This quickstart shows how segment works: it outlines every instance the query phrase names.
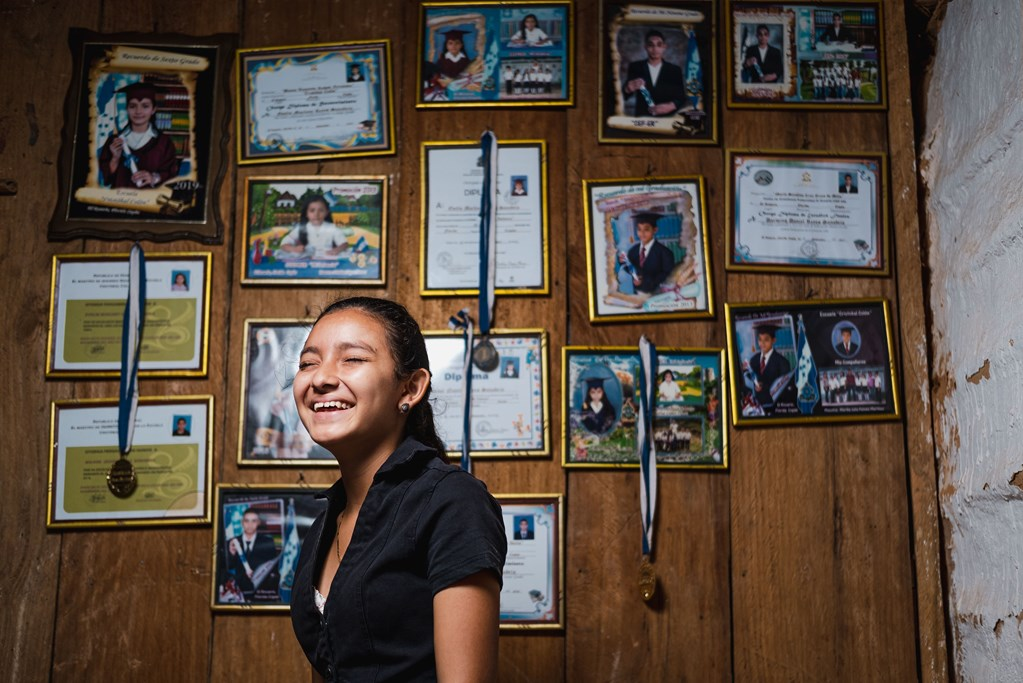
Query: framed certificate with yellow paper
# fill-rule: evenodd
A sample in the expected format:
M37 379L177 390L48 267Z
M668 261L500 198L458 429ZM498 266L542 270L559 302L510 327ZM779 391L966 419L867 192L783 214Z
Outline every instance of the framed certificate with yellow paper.
M118 377L120 372L122 325L129 278L128 254L55 255L53 259L46 376L51 378L74 377ZM207 372L211 253L207 252L150 254L146 257L145 314L139 364L140 376L205 376Z

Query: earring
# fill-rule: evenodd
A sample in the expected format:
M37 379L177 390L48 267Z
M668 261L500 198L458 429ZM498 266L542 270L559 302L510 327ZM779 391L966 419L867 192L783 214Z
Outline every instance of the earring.
M399 412L403 415L407 415L410 411L410 404L406 402L401 404L399 408Z

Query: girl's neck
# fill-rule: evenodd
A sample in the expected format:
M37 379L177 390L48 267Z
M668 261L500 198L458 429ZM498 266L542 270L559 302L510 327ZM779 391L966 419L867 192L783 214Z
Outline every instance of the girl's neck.
M148 122L140 127L133 123L131 126L131 131L135 133L144 133L150 130L150 124Z
M334 454L338 461L347 500L347 509L354 510L360 508L372 484L376 474L400 443L401 439L389 439L379 443L374 447L365 448L346 446L344 455Z

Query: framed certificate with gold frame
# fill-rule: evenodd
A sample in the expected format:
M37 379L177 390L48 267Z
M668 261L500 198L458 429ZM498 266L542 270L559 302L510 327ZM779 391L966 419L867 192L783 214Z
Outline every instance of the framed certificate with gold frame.
M508 543L508 551L500 600L500 630L539 629L549 630L564 628L564 508L562 494L495 494L501 506Z
M480 210L483 175L480 167L481 149L478 142L424 142L422 148L422 232L420 246L420 293L424 296L477 295L480 285ZM510 140L498 142L496 243L496 293L500 295L541 295L549 293L549 258L546 142L541 140Z
M240 165L330 158L393 154L395 149L390 41L350 42L245 49L237 51L238 161Z
M539 329L505 330L492 330L488 338L498 354L497 365L488 372L473 365L470 457L544 457L550 455L548 340L546 331ZM462 397L465 338L461 333L424 331L433 377L431 402L439 434L451 457L461 454L464 409Z
M57 254L52 259L51 291L46 376L50 378L94 377L116 378L120 375L122 324L128 291L129 269L128 254ZM141 341L139 372L140 377L198 377L207 375L209 322L211 252L182 253L154 253L146 255L146 287L145 320Z
M733 389L732 422L737 426L858 422L901 419L901 413L889 307L887 299L847 299L824 301L787 301L726 305L729 369Z
M47 528L208 524L210 520L210 489L213 455L213 396L208 396L140 397L130 452L122 457L118 444L118 403L116 399L93 399L58 401L51 404L51 424ZM129 494L115 493L114 485L108 481L116 463L127 461L135 482Z

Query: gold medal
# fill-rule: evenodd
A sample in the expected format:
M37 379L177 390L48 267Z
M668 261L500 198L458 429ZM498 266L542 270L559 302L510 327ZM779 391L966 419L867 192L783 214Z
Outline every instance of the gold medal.
M107 483L110 490L116 497L123 498L128 498L133 494L137 486L137 479L134 466L123 453L120 458L112 465L107 477Z
M649 602L654 596L656 592L657 581L653 566L649 559L649 555L644 555L640 567L638 583L642 598L645 602Z

